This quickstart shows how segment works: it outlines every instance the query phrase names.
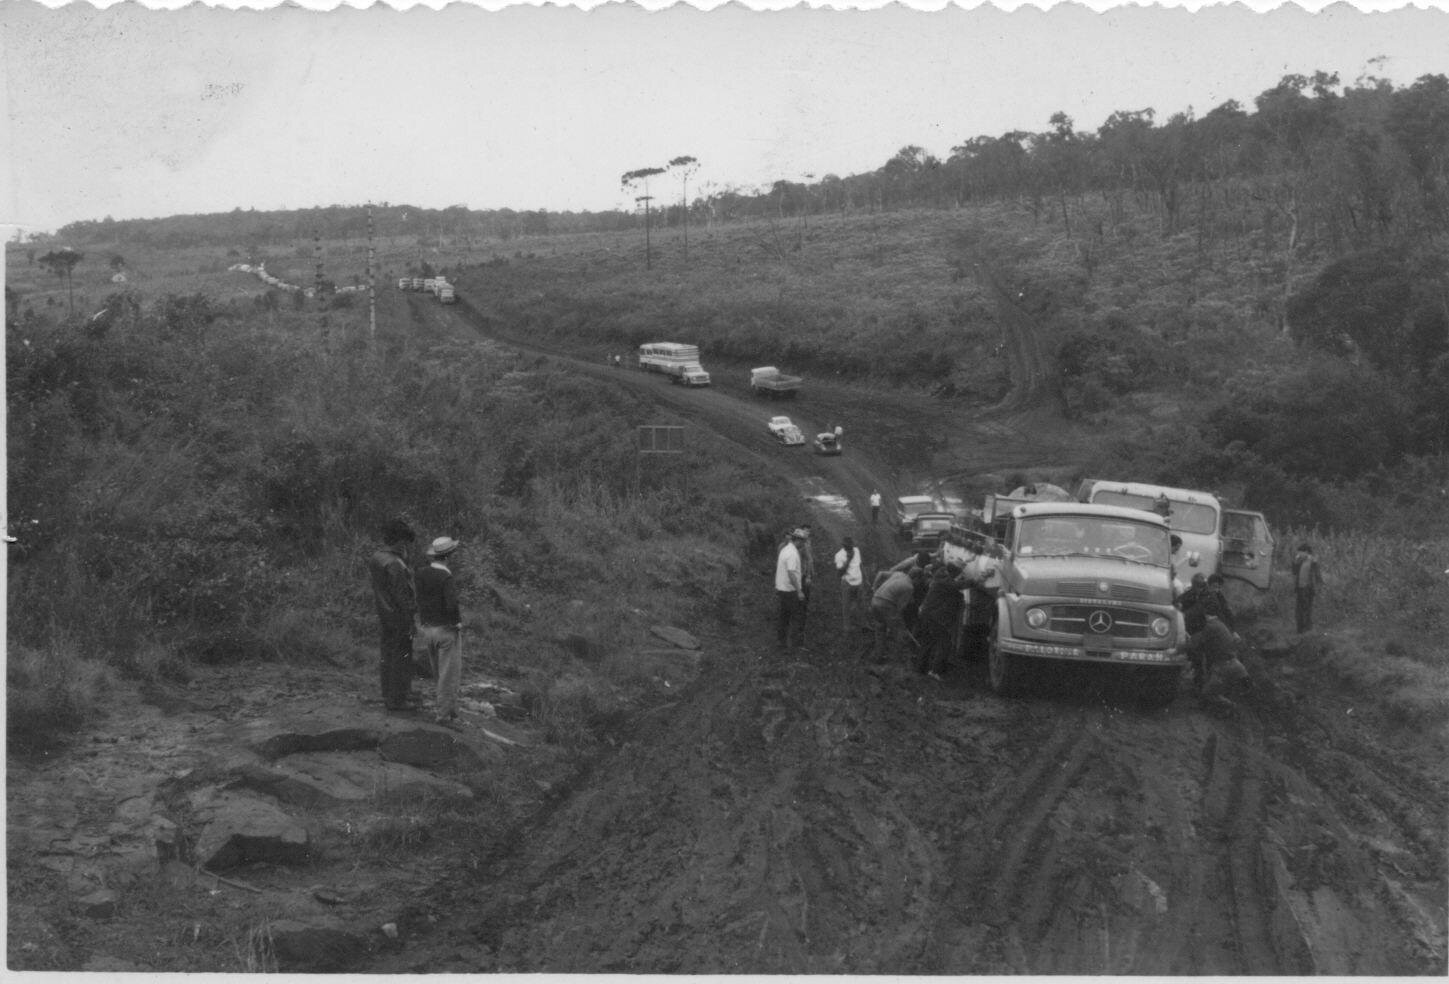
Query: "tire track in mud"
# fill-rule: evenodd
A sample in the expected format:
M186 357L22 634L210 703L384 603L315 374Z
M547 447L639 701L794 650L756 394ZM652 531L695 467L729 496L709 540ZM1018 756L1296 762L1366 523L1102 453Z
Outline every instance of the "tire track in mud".
M1042 861L1054 840L1049 822L1059 801L1086 768L1095 747L1088 734L1087 713L1080 709L1054 722L1051 732L1018 772L1019 777L1007 791L997 796L952 869L949 890L940 907L941 919L931 928L927 963L934 967L930 972L956 972L965 967L992 972L1032 973L1022 938L1031 943L1031 920L1040 917L1040 909L1049 892L1053 866ZM989 936L996 936L996 966L982 967L979 949ZM1025 932L1016 922L1016 909L1027 909Z

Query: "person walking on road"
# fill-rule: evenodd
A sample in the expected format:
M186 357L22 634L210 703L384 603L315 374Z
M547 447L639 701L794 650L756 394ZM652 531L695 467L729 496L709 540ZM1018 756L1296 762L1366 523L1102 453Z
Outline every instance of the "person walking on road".
M415 585L406 556L417 536L410 526L401 519L393 519L382 530L383 547L373 552L369 559L369 573L380 629L380 686L384 707L391 711L404 711L415 698L411 694L412 670L412 641L417 608Z
M1316 591L1322 580L1319 563L1314 555L1311 544L1303 543L1298 548L1293 563L1293 569L1295 588L1295 610L1297 633L1302 634L1312 630L1312 614Z
M849 633L853 619L861 611L863 599L863 580L860 551L855 545L852 537L847 536L842 539L842 545L833 558L840 582L841 618L842 633Z
M869 502L871 513L871 520L873 526L877 523L882 501L882 498L878 490L874 490L870 493Z
M790 532L788 541L778 552L775 576L775 586L778 604L777 623L777 645L781 653L789 653L800 637L805 594L801 571L801 555L800 546L805 540L805 530L796 527Z
M461 644L462 623L456 586L449 559L459 547L458 541L444 535L434 540L427 551L428 564L418 569L416 577L418 613L421 630L436 671L436 722L446 724L452 723L456 718L462 659Z

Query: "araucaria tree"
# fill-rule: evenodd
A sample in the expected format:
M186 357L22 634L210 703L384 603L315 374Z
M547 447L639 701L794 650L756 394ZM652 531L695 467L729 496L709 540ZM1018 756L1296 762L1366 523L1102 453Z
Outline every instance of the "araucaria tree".
M83 258L83 254L68 247L63 248L49 252L40 257L39 261L41 265L51 270L58 276L64 277L67 283L68 293L68 302L70 313L73 317L73 299L72 272L74 268Z
M684 234L683 245L684 259L688 260L688 230L689 204L687 192L688 179L698 170L699 164L698 160L692 156L684 155L672 159L669 163L669 169L680 176L682 187L681 205L682 209Z
M665 173L665 168L651 167L627 172L621 176L621 188L626 189L642 188L643 194L635 197L636 202L643 202L645 210L646 258L646 269L652 268L652 251L650 235L650 202L652 198L648 190L648 179Z

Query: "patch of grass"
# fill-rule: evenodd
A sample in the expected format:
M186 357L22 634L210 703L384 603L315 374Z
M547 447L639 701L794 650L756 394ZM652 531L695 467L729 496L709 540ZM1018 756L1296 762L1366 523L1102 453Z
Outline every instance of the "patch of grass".
M72 638L56 630L47 641L38 646L19 644L10 646L6 664L7 738L11 749L35 750L59 745L102 710L112 682L111 673L104 664L85 657Z

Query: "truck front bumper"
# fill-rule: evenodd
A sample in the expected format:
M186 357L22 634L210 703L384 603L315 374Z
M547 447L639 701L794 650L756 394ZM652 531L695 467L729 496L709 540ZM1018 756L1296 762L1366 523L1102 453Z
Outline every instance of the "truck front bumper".
M1086 662L1102 663L1187 666L1186 656L1177 649L1154 650L1132 649L1090 649L1077 645L1053 643L1031 642L1013 638L1001 640L999 644L1004 653L1040 658L1062 659Z

